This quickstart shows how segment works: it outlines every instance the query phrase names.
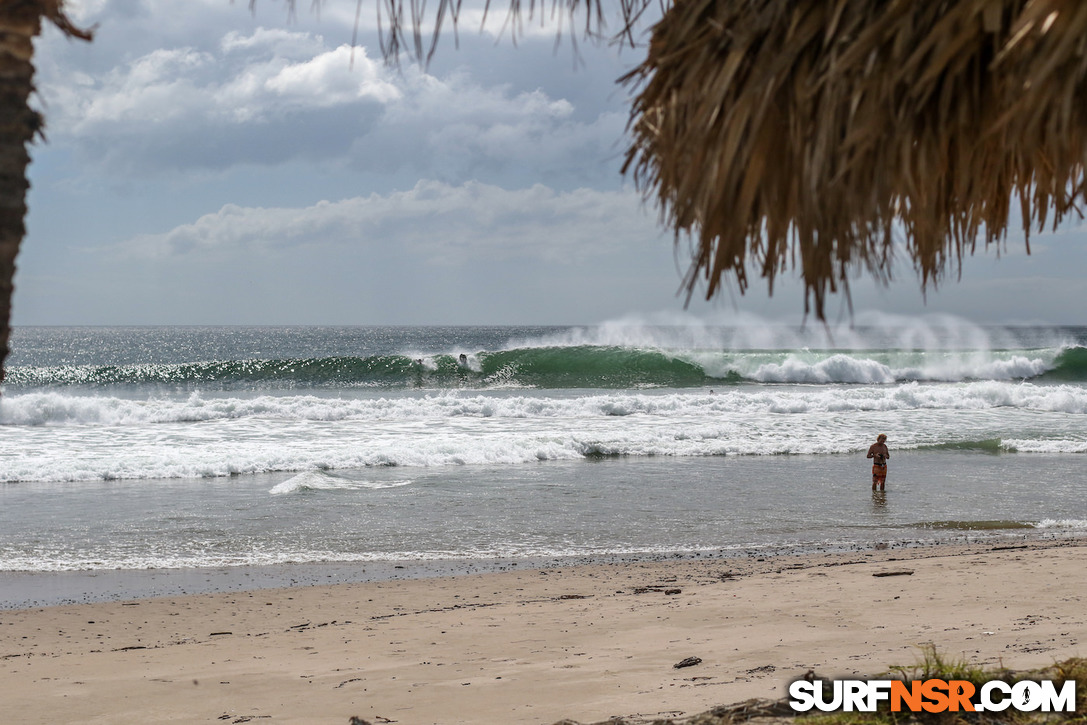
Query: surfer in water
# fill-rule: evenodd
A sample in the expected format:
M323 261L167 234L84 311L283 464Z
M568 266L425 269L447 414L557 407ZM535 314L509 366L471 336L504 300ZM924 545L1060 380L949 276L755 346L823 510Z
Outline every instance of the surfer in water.
M871 445L867 454L867 458L873 459L872 476L872 490L875 491L878 483L879 490L884 490L887 472L887 461L889 458L889 451L886 444L887 436L884 434L880 434L877 438L877 442Z

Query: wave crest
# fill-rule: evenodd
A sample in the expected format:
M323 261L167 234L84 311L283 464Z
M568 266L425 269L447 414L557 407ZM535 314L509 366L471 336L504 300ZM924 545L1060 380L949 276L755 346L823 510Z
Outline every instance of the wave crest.
M172 391L191 389L245 390L368 389L540 388L601 389L724 386L748 382L768 384L890 384L913 381L938 382L1033 380L1058 383L1087 381L1087 348L1077 346L1031 350L929 351L907 350L730 350L575 345L516 348L467 354L393 355L271 360L212 361L197 363L88 366L12 367L5 382L10 389L61 388L156 387Z

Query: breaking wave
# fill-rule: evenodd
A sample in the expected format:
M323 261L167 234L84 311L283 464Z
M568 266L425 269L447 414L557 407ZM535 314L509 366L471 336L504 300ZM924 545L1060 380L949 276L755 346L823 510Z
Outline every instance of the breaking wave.
M994 409L1014 409L1082 415L1087 413L1087 388L1070 385L1046 385L989 381L950 386L934 386L917 383L883 386L781 388L770 386L735 386L712 391L669 392L641 391L605 391L575 396L556 396L525 392L441 391L405 396L324 396L308 394L262 394L239 397L210 396L195 392L180 398L165 396L140 399L51 391L10 394L0 399L0 425L99 425L126 426L165 423L184 423L261 418L288 421L401 421L460 418L532 419L594 418L648 415L663 418L699 417L708 420L736 414L803 414L937 410L984 411ZM938 444L942 446L996 452L1017 444L996 439Z
M463 361L458 354L345 356L264 360L256 359L163 364L27 366L11 368L5 383L10 390L71 387L92 388L152 386L170 389L263 390L350 389L501 389L505 388L574 389L673 388L735 385L743 383L782 384L843 384L886 385L905 382L1032 381L1058 383L1087 382L1087 349L1081 346L1010 350L720 350L689 348L675 349L588 345L522 347L465 354Z

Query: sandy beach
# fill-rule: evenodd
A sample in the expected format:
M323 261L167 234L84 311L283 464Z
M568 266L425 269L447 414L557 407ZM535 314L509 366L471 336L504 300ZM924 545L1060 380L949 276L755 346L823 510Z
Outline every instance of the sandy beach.
M931 641L947 656L1021 669L1087 654L1087 548L1081 540L1010 545L946 546L771 558L598 565L449 577L205 594L0 612L0 696L6 723L194 723L199 722L346 723L353 714L375 723L552 723L564 717L588 723L614 716L680 716L755 697L781 697L788 682L813 668L818 674L870 676L917 661L920 646ZM677 669L673 665L693 656L701 663Z

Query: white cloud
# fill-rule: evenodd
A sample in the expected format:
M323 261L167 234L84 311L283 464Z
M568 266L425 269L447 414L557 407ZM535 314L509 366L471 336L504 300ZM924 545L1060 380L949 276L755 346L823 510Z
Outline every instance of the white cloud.
M306 62L286 65L264 81L264 89L297 106L311 105L320 108L348 104L362 98L371 97L386 104L397 99L402 95L395 86L383 78L378 65L364 57L358 59L358 68L353 68L351 62L352 51L346 44L331 52L323 53Z
M236 30L228 31L219 42L220 49L227 54L242 54L271 49L293 57L305 57L317 54L324 50L324 42L322 37L281 28L256 27L249 35Z
M161 234L142 235L120 245L127 256L162 257L197 255L271 254L287 250L335 247L345 253L377 249L395 243L404 256L434 264L455 265L478 259L540 259L559 264L575 264L590 258L617 253L643 242L658 244L661 234L651 216L642 211L640 198L632 192L583 189L562 193L541 185L515 191L473 182L457 186L424 180L408 191L322 202L303 208L263 208L232 205Z
M598 167L608 162L616 179L614 159L626 116L615 111L579 119L572 101L551 96L540 89L518 90L502 84L484 88L463 70L440 79L411 64L398 71L370 58L364 48L328 47L321 36L291 30L258 28L246 33L228 30L213 44L158 49L120 62L104 72L70 74L50 65L41 82L53 142L72 144L90 161L117 175L176 174L188 169L224 170L242 164L268 165L296 161L340 164L378 173L408 167L416 174L456 182L497 173L522 174L518 184L560 173L572 164L599 175Z
M366 100L387 103L400 97L387 69L358 52L352 64L349 46L324 51L320 40L296 33L259 29L247 38L230 32L216 53L187 48L159 49L117 67L90 84L85 74L79 76L52 110L52 124L57 132L77 138L91 138L123 128L128 132L141 132L137 124L147 125L143 133L150 135L162 130L149 125L183 119L208 125L266 122L291 111L317 112Z
M75 107L60 107L52 122L59 132L80 135L93 132L96 126L128 122L159 123L190 115L201 102L202 92L186 76L213 63L213 59L206 54L189 49L155 51L131 64L124 72L115 72L102 83L91 84L81 83Z

